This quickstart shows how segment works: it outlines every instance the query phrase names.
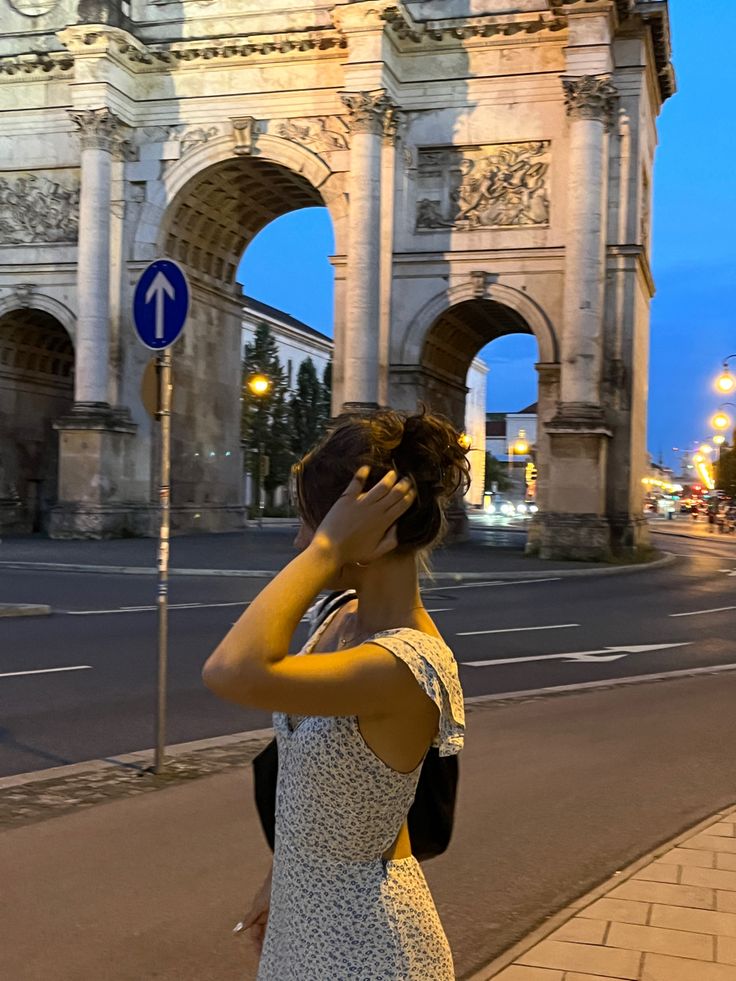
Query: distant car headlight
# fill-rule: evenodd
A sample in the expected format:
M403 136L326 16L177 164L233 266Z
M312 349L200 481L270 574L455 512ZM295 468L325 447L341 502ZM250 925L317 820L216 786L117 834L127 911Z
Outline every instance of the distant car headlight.
M536 513L539 511L539 507L535 504L533 504L529 506L529 511L532 513Z
M526 514L527 512L527 507L525 504L521 503L517 506L517 512L521 514Z
M514 515L514 506L508 503L504 503L501 508L501 513L507 515Z

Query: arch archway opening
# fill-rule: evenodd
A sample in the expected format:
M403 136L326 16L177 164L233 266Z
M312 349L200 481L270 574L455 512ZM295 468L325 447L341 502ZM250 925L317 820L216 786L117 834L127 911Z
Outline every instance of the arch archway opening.
M539 359L539 346L534 331L518 311L490 298L475 298L459 302L442 313L427 331L421 355L421 396L433 410L441 412L470 436L471 488L464 501L471 513L486 514L496 512L501 502L515 508L514 519L521 514L524 520L543 505L548 449L540 418L540 393L528 353L533 350L535 364ZM525 356L516 361L508 357L509 345L515 335L525 335ZM494 383L503 374L506 404L500 407L494 396ZM494 358L496 344L507 348L506 357Z
M241 406L244 315L247 299L238 280L242 257L256 236L278 218L307 209L326 208L321 192L301 173L253 155L221 160L197 174L183 187L169 207L161 230L164 251L186 269L193 290L189 321L181 341L172 349L175 396L172 417L172 525L181 529L224 530L242 526L245 511L244 450L241 428ZM246 291L258 300L258 284L247 282ZM278 254L273 255L273 264L287 274Z
M52 424L72 408L74 393L74 350L68 333L55 317L41 309L25 308L6 313L0 319L0 528L6 533L27 533L45 530L48 513L58 499L58 437Z

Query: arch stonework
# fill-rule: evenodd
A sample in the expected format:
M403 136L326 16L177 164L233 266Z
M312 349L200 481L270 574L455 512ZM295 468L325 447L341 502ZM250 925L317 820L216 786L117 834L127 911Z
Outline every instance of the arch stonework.
M25 19L13 13L0 59L0 315L26 290L73 335L76 357L73 410L56 422L60 441L59 501L51 516L51 534L79 537L154 533L156 514L156 427L141 404L140 380L150 356L134 339L130 319L132 289L146 262L169 251L185 265L194 291L190 320L174 351L174 522L178 528L229 529L243 524L242 478L238 428L240 296L233 274L245 244L274 216L305 205L324 204L332 217L335 239L333 414L388 404L407 409L427 393L461 417L465 390L459 367L496 334L520 330L536 336L540 353L540 450L545 456L544 501L530 544L544 556L602 557L614 546L642 543L641 485L646 453L646 356L651 283L648 228L657 114L674 89L666 3L612 0L583 5L561 0L542 12L523 0L469 6L466 0L309 0L295 10L283 0L270 0L246 16L233 0L157 5L98 0L93 24L85 21L88 4L60 4L34 18L32 40ZM450 337L462 338L461 351L452 353Z

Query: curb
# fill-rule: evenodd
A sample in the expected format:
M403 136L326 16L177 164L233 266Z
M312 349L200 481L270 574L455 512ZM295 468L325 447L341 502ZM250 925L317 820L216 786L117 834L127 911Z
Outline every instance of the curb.
M651 534L658 534L667 537L672 537L683 538L696 541L702 541L736 545L736 536L728 535L728 536L717 533L706 535L698 535L692 534L682 531L666 531L656 528L650 527Z
M102 759L95 759L67 765L23 773L0 778L0 792L43 781L96 773L102 774L123 769L145 770L154 763L154 749L149 749ZM273 729L258 729L167 746L165 754L167 760L172 760L190 753L223 748L248 741L270 740L273 736Z
M505 572L495 573L491 570L486 572L435 572L430 576L421 578L426 582L446 581L453 582L479 582L538 579L543 577L566 578L629 574L663 568L678 561L681 556L666 552L661 557L646 563L627 564L587 568L577 568L541 569L533 571ZM52 563L8 560L0 562L0 570L26 570L71 573L84 573L158 576L156 567L142 567ZM169 576L269 579L273 578L282 570L199 569L175 568L169 571Z
M10 604L0 603L0 618L24 617L33 616L46 616L51 614L52 610L49 605L41 604Z
M729 806L720 809L695 824L688 827L666 842L660 844L622 870L616 872L602 883L549 917L543 923L515 945L490 962L474 974L466 977L463 981L489 981L581 911L586 908L629 879L639 871L673 848L693 837L697 833L713 825L714 821L736 813L736 807Z

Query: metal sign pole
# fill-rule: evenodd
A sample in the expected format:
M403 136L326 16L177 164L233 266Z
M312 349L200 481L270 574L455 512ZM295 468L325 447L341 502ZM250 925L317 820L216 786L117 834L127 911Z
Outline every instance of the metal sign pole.
M157 365L159 376L159 403L158 414L161 424L160 495L160 523L158 557L158 674L154 773L160 774L164 767L166 731L168 648L168 594L170 515L170 447L171 425L171 353L167 348L158 357Z

